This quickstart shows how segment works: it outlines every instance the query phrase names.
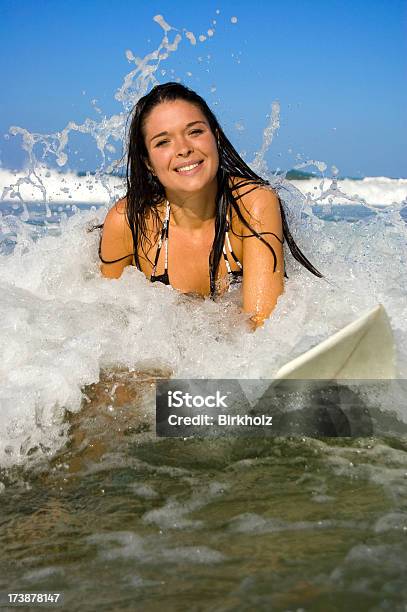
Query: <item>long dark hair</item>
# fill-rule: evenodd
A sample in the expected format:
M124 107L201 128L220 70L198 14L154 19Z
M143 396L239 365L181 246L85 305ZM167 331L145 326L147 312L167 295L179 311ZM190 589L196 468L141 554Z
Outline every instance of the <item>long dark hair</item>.
M237 189L248 188L243 195L260 186L266 186L270 183L257 175L242 159L224 133L217 119L203 98L192 90L181 84L174 82L169 82L154 87L149 93L139 99L134 109L129 131L126 179L127 179L127 201L126 214L133 238L134 250L134 257L137 268L141 268L139 254L140 248L147 257L146 243L152 244L147 235L146 217L148 212L152 213L159 223L158 205L166 199L164 187L148 169L146 163L148 156L144 138L144 128L146 119L153 108L161 103L178 100L186 101L198 107L206 118L218 143L219 165L217 173L216 214L215 221L215 235L209 259L211 296L216 293L216 276L222 254L227 226L227 217L231 218L231 213L233 209L241 222L259 239L268 246L274 256L274 272L278 261L275 252L271 245L266 242L260 233L253 229L243 216L238 201L242 196L236 198ZM283 235L294 258L316 276L322 277L321 273L311 264L296 244L290 232L280 197L279 199L282 221ZM239 179L232 187L229 180L231 176Z

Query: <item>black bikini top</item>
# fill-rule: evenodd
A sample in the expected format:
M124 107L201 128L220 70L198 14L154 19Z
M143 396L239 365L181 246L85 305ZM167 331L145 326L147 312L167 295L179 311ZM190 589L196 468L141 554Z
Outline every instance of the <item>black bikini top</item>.
M151 282L160 282L166 285L171 285L168 273L168 241L169 235L170 205L168 199L166 205L166 212L158 242L158 246L150 279ZM223 254L229 278L229 287L241 281L243 274L243 267L232 248L228 232L229 226L228 221L225 236L225 242L223 246ZM163 243L165 255L164 272L160 275L156 275L157 267ZM104 260L101 254L102 234L99 243L99 257L102 263L109 264L121 261L129 257L129 255L113 260ZM230 254L237 265L239 270L232 270L230 264L227 253L226 244Z
M170 209L169 201L167 199L166 206L166 214L163 223L153 268L150 280L152 282L161 282L166 285L171 285L168 272L168 245L169 231ZM225 236L225 242L227 244L229 252L238 266L239 270L232 271L228 258L225 244L223 246L223 255L229 277L229 286L240 281L243 274L243 266L233 251L227 229ZM162 275L155 275L161 250L164 243L165 258L164 271ZM229 229L229 222L227 227Z

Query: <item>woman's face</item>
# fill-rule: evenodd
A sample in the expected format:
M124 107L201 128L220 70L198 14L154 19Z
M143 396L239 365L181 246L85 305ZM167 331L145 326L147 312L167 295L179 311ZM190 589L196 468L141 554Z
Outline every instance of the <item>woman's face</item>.
M193 193L201 190L215 182L219 163L216 139L210 128L206 117L198 107L181 99L169 102L164 102L156 106L147 117L144 127L145 142L148 155L148 166L164 187L167 193Z

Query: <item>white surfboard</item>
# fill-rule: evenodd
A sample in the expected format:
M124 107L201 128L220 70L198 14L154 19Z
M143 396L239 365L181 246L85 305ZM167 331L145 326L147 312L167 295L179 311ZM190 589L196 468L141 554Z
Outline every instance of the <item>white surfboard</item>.
M314 379L336 380L343 379L363 380L368 379L390 379L395 377L395 353L393 335L389 320L384 307L379 304L356 320L305 353L294 359L279 369L274 378L295 380Z

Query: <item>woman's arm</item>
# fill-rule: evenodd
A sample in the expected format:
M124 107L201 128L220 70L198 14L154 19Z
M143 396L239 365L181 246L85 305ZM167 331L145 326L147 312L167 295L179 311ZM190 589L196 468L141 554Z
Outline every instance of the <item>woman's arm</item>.
M262 325L265 319L269 317L275 306L278 298L284 290L283 232L279 200L273 191L263 187L259 187L242 198L241 210L246 220L255 231L259 233L267 244L263 243L260 239L253 235L249 228L243 226L243 285L243 311L252 314L251 319L254 328ZM269 244L273 248L276 258L276 263L270 248Z
M117 202L109 211L104 222L100 253L104 261L113 263L101 263L101 269L102 275L108 278L119 278L125 267L132 264L133 256L133 241L131 231L128 224L126 213L126 199ZM120 259L120 261L114 262L112 261Z

